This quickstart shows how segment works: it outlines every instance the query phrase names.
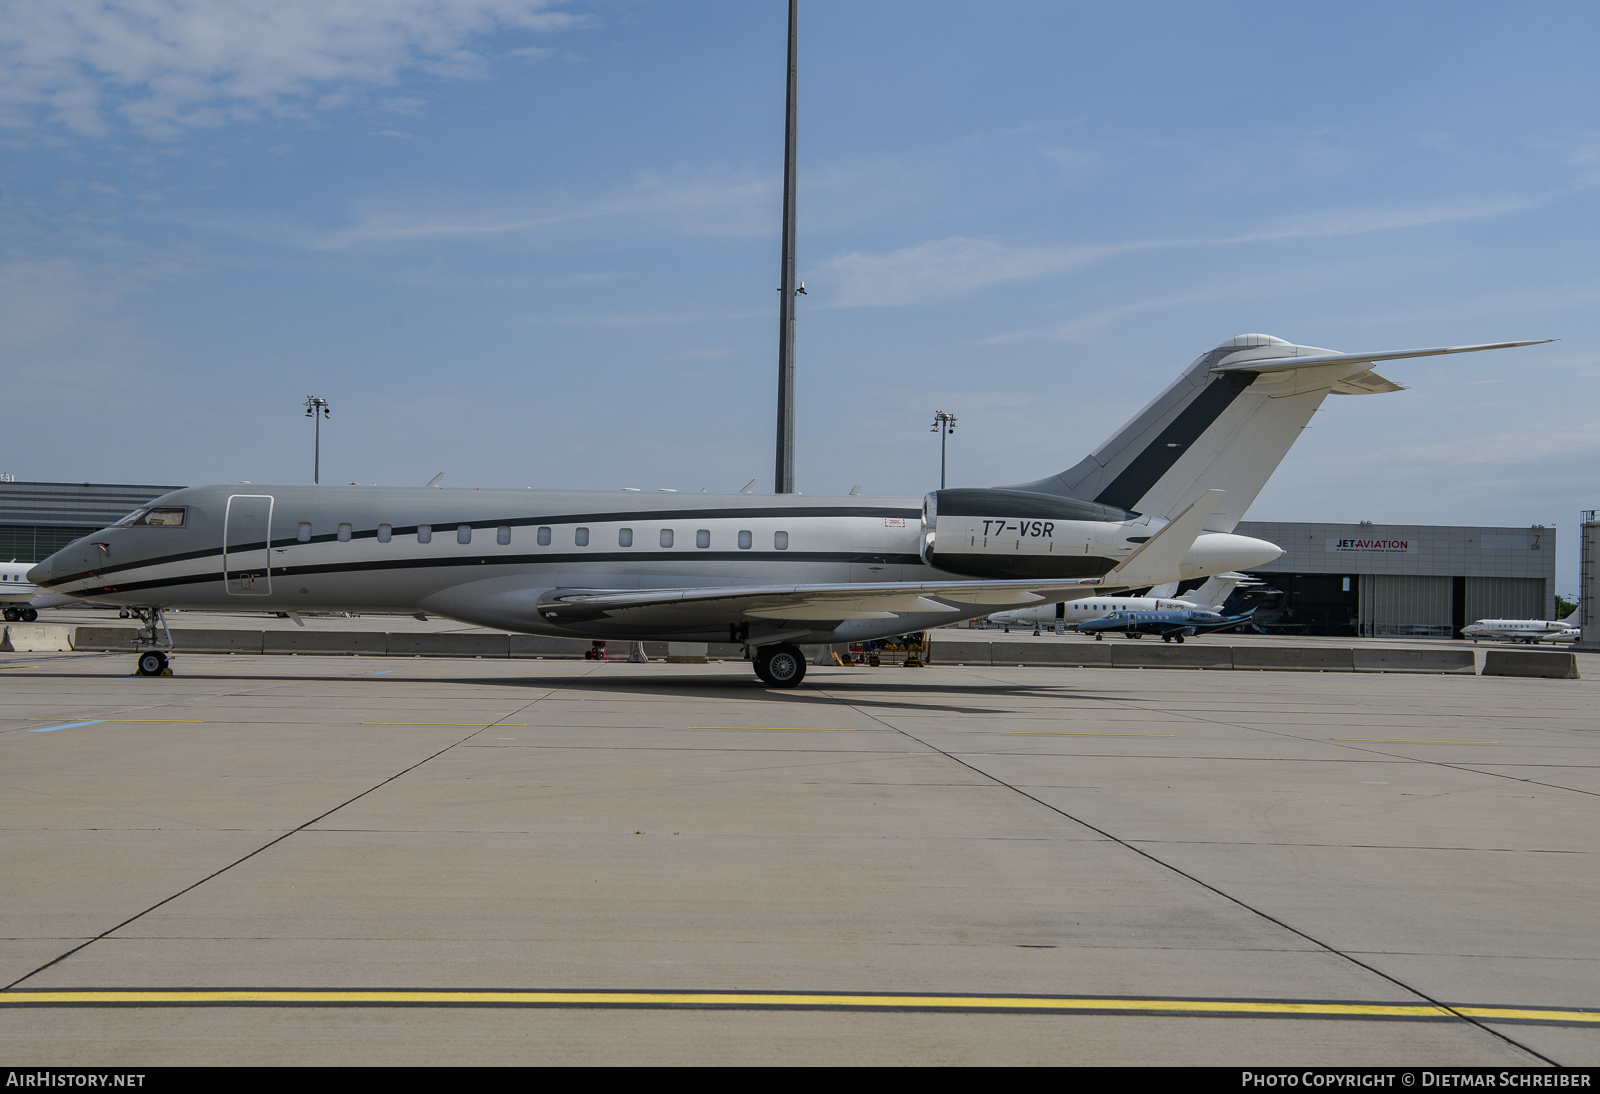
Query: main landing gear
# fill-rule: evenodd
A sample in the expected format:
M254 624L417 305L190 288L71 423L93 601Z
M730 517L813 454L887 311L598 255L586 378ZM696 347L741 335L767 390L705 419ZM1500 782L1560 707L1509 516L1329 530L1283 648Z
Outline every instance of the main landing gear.
M1184 643L1185 639L1184 635L1180 633L1175 635L1163 635L1162 638L1163 642L1170 642L1175 641L1180 644Z
M19 608L7 607L3 609L3 617L6 622L33 622L37 620L37 611L30 607Z
M799 648L787 643L758 647L753 654L754 667L757 674L765 683L774 688L792 688L798 686L805 676L806 661Z
M173 643L161 609L157 606L146 609L131 609L131 614L144 622L134 641L138 654L136 666L136 676L168 676L172 674L169 657Z

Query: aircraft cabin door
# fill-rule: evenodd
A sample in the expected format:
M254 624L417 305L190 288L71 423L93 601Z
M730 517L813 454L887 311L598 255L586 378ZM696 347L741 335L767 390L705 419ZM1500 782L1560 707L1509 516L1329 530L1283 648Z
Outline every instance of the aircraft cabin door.
M226 592L231 595L248 596L266 596L271 594L269 565L270 523L274 500L272 496L234 495L229 498L225 517L223 563Z

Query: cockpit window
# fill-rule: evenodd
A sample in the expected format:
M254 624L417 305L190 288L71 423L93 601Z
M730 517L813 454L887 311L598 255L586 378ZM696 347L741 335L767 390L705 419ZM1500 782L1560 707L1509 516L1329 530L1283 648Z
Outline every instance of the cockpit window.
M142 518L149 510L141 508L135 510L116 521L111 527L119 527L131 525Z
M186 507L159 507L146 510L139 518L131 522L134 526L168 527L181 527L185 524Z

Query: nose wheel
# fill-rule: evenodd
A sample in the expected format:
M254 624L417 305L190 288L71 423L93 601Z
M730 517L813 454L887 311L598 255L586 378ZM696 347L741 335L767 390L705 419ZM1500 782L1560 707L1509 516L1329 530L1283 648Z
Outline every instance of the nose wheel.
M170 675L170 670L168 658L164 652L153 650L144 653L139 656L137 664L136 674L142 676L155 676Z
M776 688L794 688L803 680L806 670L806 660L799 649L787 643L760 647L754 654L754 666L757 674L768 686Z

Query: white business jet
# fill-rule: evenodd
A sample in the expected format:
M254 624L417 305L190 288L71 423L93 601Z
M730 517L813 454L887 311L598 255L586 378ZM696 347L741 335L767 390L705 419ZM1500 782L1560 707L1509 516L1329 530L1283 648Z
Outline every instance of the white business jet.
M1576 609L1562 620L1526 620L1492 619L1479 620L1463 628L1462 633L1476 643L1479 639L1500 640L1536 644L1542 641L1554 642L1577 641L1581 635L1581 628L1574 621Z
M51 592L128 607L143 618L139 672L162 675L171 645L162 609L416 611L519 632L593 639L739 642L769 686L795 687L806 671L799 644L852 642L918 630L994 612L1251 568L1281 555L1276 545L1231 532L1326 395L1400 391L1370 369L1375 361L1535 344L1526 342L1347 355L1254 334L1236 337L1197 358L1178 379L1091 455L1068 470L1038 481L989 489L942 489L919 498L659 494L322 486L205 485L165 494L107 529L70 544L31 570L30 579Z
M42 592L26 576L32 563L19 563L14 559L8 563L0 563L0 612L6 622L26 621L31 622L37 619L37 610L29 603Z

